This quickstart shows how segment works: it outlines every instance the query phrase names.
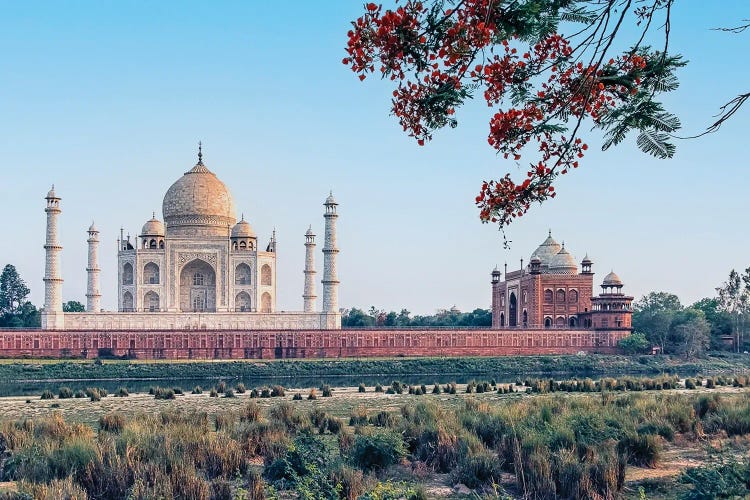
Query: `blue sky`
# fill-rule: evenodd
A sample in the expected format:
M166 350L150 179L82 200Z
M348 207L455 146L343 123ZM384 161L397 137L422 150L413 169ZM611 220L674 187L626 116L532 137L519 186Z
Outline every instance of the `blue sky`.
M15 264L32 289L31 300L40 306L43 298L44 195L53 182L62 200L61 238L65 300L85 301L86 229L93 218L100 230L103 306L116 307L116 239L121 225L133 235L160 205L167 187L195 163L197 141L203 140L205 162L231 189L239 212L244 212L264 244L275 226L278 232L279 309L301 310L305 231L309 223L322 235L322 203L331 188L340 204L340 306L375 307L426 313L455 305L463 310L490 306L489 273L495 265L517 267L545 237L549 227L579 261L588 252L599 280L613 268L623 278L628 292L637 296L652 290L673 291L687 303L712 294L731 269L750 267L746 154L750 108L744 109L718 133L694 141L680 141L675 159L663 161L644 156L631 141L602 154L596 135L587 135L591 148L580 169L560 181L558 196L508 228L512 249L505 250L496 227L480 224L472 201L482 180L519 168L496 157L486 142L490 109L474 103L458 113L459 128L438 133L423 149L403 134L389 111L390 86L370 78L362 84L341 62L350 21L362 13L361 2L70 2L5 2L0 22L4 74L0 80L1 140L0 210L3 216L0 264ZM681 87L666 99L667 107L681 117L686 134L702 131L723 102L748 89L747 50L750 34L730 35L709 30L713 27L734 25L748 17L746 2L725 0L712 10L703 2L679 0L672 19L672 49L691 61L680 73Z

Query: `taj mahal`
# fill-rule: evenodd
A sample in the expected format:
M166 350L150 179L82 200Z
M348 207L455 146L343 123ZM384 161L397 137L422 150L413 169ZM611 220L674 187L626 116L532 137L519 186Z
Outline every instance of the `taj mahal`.
M316 310L315 235L310 227L304 237L305 256L303 310L298 312L276 312L276 237L275 230L264 246L243 214L237 221L234 199L227 187L204 163L200 144L197 163L169 187L163 199L161 221L154 215L144 225L135 242L121 232L118 241L118 312L108 312L101 309L98 256L99 233L93 222L88 230L87 301L85 313L69 313L62 310L62 280L60 276L60 253L62 249L58 242L58 218L61 213L61 199L52 187L46 197L47 230L46 235L45 299L41 327L46 330L107 330L200 329L221 330L254 329L339 329L341 322L338 301L336 230L337 204L331 192L324 204L325 238L323 251L322 310Z

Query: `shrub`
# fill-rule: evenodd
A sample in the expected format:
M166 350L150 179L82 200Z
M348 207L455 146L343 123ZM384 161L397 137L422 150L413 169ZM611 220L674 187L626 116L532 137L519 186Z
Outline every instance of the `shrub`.
M686 378L685 381L685 388L688 389L696 389L696 384L694 380L689 378Z
M72 390L68 387L61 387L59 390L58 395L59 399L65 399L72 398L74 394Z
M381 384L379 382L375 387L375 392L380 393L384 392L383 391L383 388Z
M366 392L366 388L364 384L360 383L358 387L358 392L360 393L364 393Z
M279 403L271 408L269 412L269 417L285 427L290 432L295 432L301 429L306 423L306 421L293 405L286 401Z
M201 386L195 386L192 391L192 394L202 394L203 392L203 390Z
M436 383L436 385L435 383L432 390L432 394L441 394L441 390L440 385Z
M85 390L85 394L89 397L92 402L96 402L101 400L101 395L100 391L96 388L88 388Z
M661 457L662 448L658 437L651 434L627 434L618 444L620 451L626 455L628 464L644 467L655 468Z
M239 382L241 383L236 384L235 389L236 393L241 394L242 394L246 392L246 388L244 384L244 383Z
M369 422L373 425L379 427L394 427L396 423L396 417L392 413L385 411L380 411L375 415L369 418Z
M330 387L329 385L323 385L321 388L321 392L323 397L332 397L332 393L333 391Z
M77 390L74 395L75 398L83 398L87 397L85 392L82 390Z
M271 388L271 397L284 397L285 395L285 390L282 386L278 385L273 385Z
M233 389L229 388L228 387L225 391L224 396L226 398L235 398L236 396Z
M259 405L255 402L251 402L244 406L240 413L240 422L256 422L260 420L261 416L261 409Z
M215 430L218 431L227 430L231 430L235 423L235 415L231 412L220 412L215 415Z
M501 463L498 457L494 454L483 450L482 452L464 457L460 460L456 469L454 470L452 478L454 482L464 484L471 489L475 489L500 483L501 475Z
M344 465L339 465L329 472L329 479L339 492L340 498L348 500L357 500L365 491L365 484L363 472Z
M124 429L125 425L125 418L120 414L115 412L111 412L101 416L99 420L99 428L104 431L116 433L120 432Z
M220 381L216 388L216 391L219 393L224 393L226 390L227 389L227 385L225 381Z
M307 399L310 400L316 400L317 398L317 394L315 389L313 388L311 388L308 395Z
M406 450L402 439L400 435L389 431L384 431L366 435L356 435L354 443L350 452L350 458L357 467L366 471L382 469L397 463L406 456Z
M350 417L349 424L351 426L363 426L368 424L368 419L367 410L364 405L359 405L356 409L352 410Z
M260 395L257 389L253 388L250 393L250 398L259 398Z
M182 395L184 394L182 389L180 388L182 387L173 387L172 389L175 395Z
M218 397L218 394L215 388L211 388L209 396L212 397Z
M54 399L54 393L50 390L44 390L41 395L41 399L44 400L49 400Z
M175 394L174 390L170 388L166 389L167 388L156 387L153 391L154 399L161 400L168 400L175 399Z
M297 392L298 393L295 393L292 399L295 401L298 401L303 400L303 397L301 393Z
M269 388L263 387L260 392L260 397L263 398L270 398L271 396L271 392Z
M119 387L115 393L114 392L115 397L128 397L129 395L127 388L123 387Z
M714 378L715 377L711 377L706 380L706 388L709 389L714 389L716 385L716 382Z

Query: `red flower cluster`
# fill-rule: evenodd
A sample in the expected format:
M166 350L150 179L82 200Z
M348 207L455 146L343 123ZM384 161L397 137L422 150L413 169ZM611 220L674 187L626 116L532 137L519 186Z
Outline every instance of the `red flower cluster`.
M555 196L553 180L577 166L588 146L576 137L577 126L586 117L596 123L638 92L639 75L647 63L643 57L629 53L606 62L596 61L586 64L579 60L569 40L558 33L552 33L527 46L510 27L515 26L503 3L490 0L462 0L456 7L437 14L420 1L407 0L395 10L386 10L374 3L367 4L365 14L353 23L354 29L348 32L347 56L342 60L363 80L378 67L382 76L398 82L393 94L392 109L405 131L422 145L430 139L433 130L455 122L452 115L471 89L481 89L488 106L495 107L507 102L511 93L519 105L497 110L490 120L488 143L506 159L518 162L525 153L534 155L522 183L513 182L509 173L497 181L484 182L476 199L482 221L499 223L502 227L526 213L531 204ZM570 121L577 124L572 133L563 132ZM536 152L529 152L532 143Z

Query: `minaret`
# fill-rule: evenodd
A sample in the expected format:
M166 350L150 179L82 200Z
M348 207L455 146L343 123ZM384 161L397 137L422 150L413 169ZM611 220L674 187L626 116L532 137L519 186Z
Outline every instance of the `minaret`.
M99 233L93 222L88 230L88 265L86 269L87 273L87 294L86 292L87 301L86 312L101 312L101 296L99 290L99 279L100 269L98 263L98 249L99 241L98 237Z
M304 303L304 312L311 312L315 311L316 304L315 275L316 273L314 265L315 235L310 226L305 235L306 239L305 244L306 250L304 276L305 276L303 297Z
M62 311L62 285L63 281L60 275L60 252L62 248L58 242L58 217L61 212L60 205L60 199L55 195L54 184L45 199L47 203L45 210L47 217L45 253L46 260L45 269L45 292L44 309L42 313L42 329L60 329L64 327L64 317Z
M325 208L324 219L325 217L325 236L323 252L324 256L323 287L323 313L338 313L338 282L336 267L336 258L339 251L336 246L336 236L337 204L331 192L326 200L324 204Z

